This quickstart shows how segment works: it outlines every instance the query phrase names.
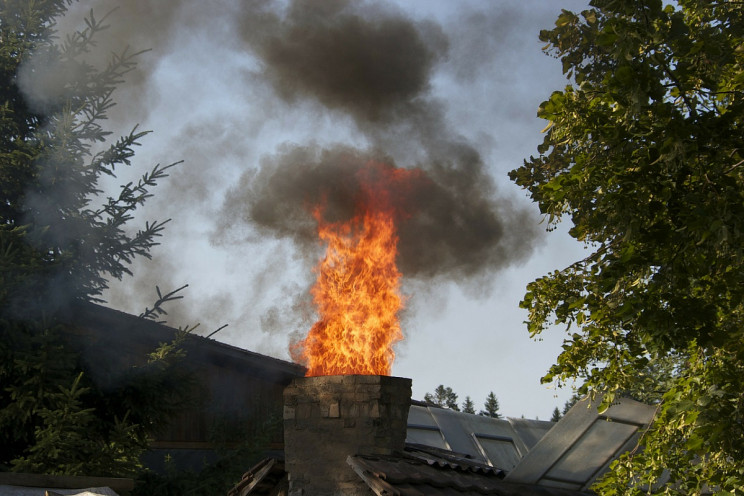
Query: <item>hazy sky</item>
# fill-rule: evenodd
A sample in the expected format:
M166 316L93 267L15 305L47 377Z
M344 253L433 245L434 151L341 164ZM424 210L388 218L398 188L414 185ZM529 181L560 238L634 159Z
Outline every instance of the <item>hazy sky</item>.
M412 1L386 2L231 0L127 0L79 1L60 25L63 30L78 27L91 7L98 18L117 6L108 18L111 28L101 34L100 50L149 49L119 91L110 124L115 133L126 132L133 124L154 131L142 141L132 168L106 186L112 188L143 173L154 164L185 160L159 188L137 220L173 218L151 260L134 264L134 277L113 283L107 298L112 307L137 314L155 299L155 284L166 290L188 283L184 301L169 307L171 326L199 323L202 335L229 323L214 339L287 360L289 341L303 335L314 321L307 291L322 247L312 238L312 220L303 215L303 201L343 181L343 164L381 158L399 167L421 167L436 185L418 200L421 214L401 228L400 264L407 303L401 320L405 339L398 347L393 374L412 378L414 399L442 383L481 407L489 390L498 396L504 415L546 418L571 395L571 391L550 389L538 382L559 352L564 334L558 329L538 341L530 339L523 323L526 314L517 307L527 283L582 256L584 250L561 230L547 234L538 210L506 176L536 150L545 123L535 117L539 103L565 84L558 61L542 54L538 30L551 27L561 8L581 11L586 2L568 0Z

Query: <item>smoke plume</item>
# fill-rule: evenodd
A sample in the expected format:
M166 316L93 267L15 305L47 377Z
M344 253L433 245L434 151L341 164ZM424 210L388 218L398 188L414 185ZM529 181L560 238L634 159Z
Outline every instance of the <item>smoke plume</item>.
M167 290L189 283L193 302L171 313L178 322L206 321L205 332L227 322L255 322L267 329L288 320L274 309L259 320L255 317L285 295L269 286L298 288L278 277L289 265L277 261L277 244L289 239L296 250L285 258L309 276L321 250L307 205L326 197L328 214L342 218L352 213L356 171L372 160L395 167L421 169L428 180L406 193L412 215L399 224L399 268L407 278L427 286L452 280L469 289L487 289L501 269L529 258L538 231L530 214L495 185L493 157L485 158L459 113L467 112L466 98L455 85L493 72L493 57L507 57L498 48L517 16L501 7L448 20L415 19L395 5L380 1L226 0L203 2L192 0L92 0L73 3L59 25L60 35L85 26L82 19L92 7L97 18L109 14L90 62L100 66L112 52L150 50L138 57L138 65L113 96L118 103L107 122L115 133L128 132L135 123L156 131L137 152L137 163L186 161L157 189L139 219L173 217L152 263L134 263L135 284L128 278L106 295L111 305L136 313L151 302L155 284ZM44 105L74 75L32 59L33 77L23 77L26 93ZM241 281L214 285L212 273L242 274ZM502 119L520 105L505 100ZM208 255L201 255L196 244L210 242ZM193 258L188 263L176 262L186 250Z
M300 98L314 98L327 108L348 112L359 121L381 122L395 117L395 113L427 90L433 65L446 54L447 42L439 27L429 23L417 24L394 12L378 6L345 0L336 0L328 2L293 1L284 15L272 14L257 17L247 11L241 30L244 39L265 65L265 76L282 98L290 102Z
M528 215L500 198L476 148L447 126L440 103L430 95L431 80L437 63L446 59L448 42L442 29L436 24L416 22L387 7L340 0L332 2L292 2L285 12L245 18L242 30L246 42L263 63L264 76L283 100L313 99L330 110L349 115L370 144L362 149L345 146L293 145L262 161L257 173L248 171L228 193L221 216L223 222L215 237L219 239L238 221L258 226L264 233L292 239L305 250L312 250L318 242L308 207L326 197L333 216L348 218L352 214L356 172L371 159L394 165L396 156L407 162L396 166L421 168L431 180L407 194L414 214L399 225L399 268L405 276L420 279L445 279L467 284L471 277L492 273L528 256L536 233L525 220Z
M499 269L524 256L524 243L530 242L531 231L524 229L525 221L524 214L497 203L492 197L493 185L484 174L476 153L465 146L460 162L438 162L422 167L430 180L420 182L406 192L404 209L412 215L399 223L399 267L404 276L422 279L442 278L463 281L472 276ZM318 244L314 219L310 216L310 208L326 199L326 217L331 220L345 220L354 216L355 202L360 186L357 174L370 160L395 165L391 158L372 151L365 151L339 145L330 149L313 146L293 146L263 161L257 174L245 174L236 186L230 190L225 201L219 234L227 235L236 223L248 223L259 227L264 234L292 238L304 251L315 252Z

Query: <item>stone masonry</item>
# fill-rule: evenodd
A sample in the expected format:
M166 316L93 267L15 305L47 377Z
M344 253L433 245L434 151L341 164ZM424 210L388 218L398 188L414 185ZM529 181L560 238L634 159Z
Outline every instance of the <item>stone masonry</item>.
M289 475L289 496L332 496L368 495L372 492L346 462L348 456L359 454L387 455L404 449L411 392L411 379L383 376L351 375L347 376L327 376L296 378L284 391L285 468Z

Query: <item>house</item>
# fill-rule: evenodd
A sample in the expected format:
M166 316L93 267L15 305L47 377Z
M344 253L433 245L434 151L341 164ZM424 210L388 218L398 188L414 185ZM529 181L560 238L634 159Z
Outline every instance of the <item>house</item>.
M495 419L457 412L410 401L410 379L376 376L332 376L294 379L285 390L284 420L285 446L284 456L267 458L247 472L229 496L265 495L277 496L322 495L465 495L469 494L569 496L588 495L591 483L606 470L613 459L636 445L641 431L651 420L655 408L624 398L599 415L597 411L598 402L587 398L579 402L557 423L515 419Z
M242 439L251 438L265 431L266 422L275 419L278 426L269 442L268 448L281 451L283 444L281 421L284 388L294 378L303 376L306 370L302 366L249 351L200 336L187 335L183 343L188 369L196 373L198 391L197 400L192 402L163 430L156 433L144 461L149 468L159 469L167 456L178 468L200 469L204 462L216 458L215 431L220 430L224 437L237 432ZM117 376L134 366L143 365L149 353L156 349L159 344L173 341L179 331L164 325L95 304L81 303L72 308L66 318L66 333L71 345L79 352L94 380L98 382L115 383Z
M653 418L654 408L631 400L620 400L600 416L596 402L579 401L558 423L521 419L494 419L442 409L411 400L411 379L381 376L338 376L305 378L303 366L261 355L203 337L189 335L184 343L189 365L201 379L201 401L192 404L156 436L145 464L156 470L167 455L181 468L198 468L214 454L215 446L211 430L220 425L235 429L243 440L259 435L268 419L277 418L281 424L268 446L267 458L251 469L231 492L231 496L261 495L388 494L412 495L425 494L458 495L469 494L569 496L587 494L591 483L606 470L613 458L635 446L641 429ZM93 375L107 381L119 371L140 363L158 344L174 340L176 329L93 304L82 304L71 313L69 335Z

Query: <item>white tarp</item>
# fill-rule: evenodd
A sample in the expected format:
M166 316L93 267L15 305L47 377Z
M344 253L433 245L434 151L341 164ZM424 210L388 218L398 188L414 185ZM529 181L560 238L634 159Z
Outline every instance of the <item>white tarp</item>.
M70 496L119 496L115 491L107 487L94 488L76 489L43 488L35 487L29 487L5 485L0 485L0 496L47 496L61 495Z

